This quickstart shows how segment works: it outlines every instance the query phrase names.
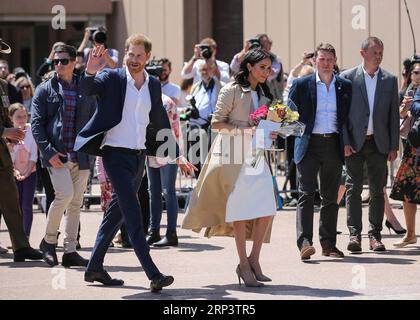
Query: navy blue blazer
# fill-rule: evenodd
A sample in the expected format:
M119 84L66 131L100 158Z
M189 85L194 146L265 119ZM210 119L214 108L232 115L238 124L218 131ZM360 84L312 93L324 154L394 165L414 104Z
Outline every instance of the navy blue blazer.
M309 145L312 133L314 127L317 108L317 97L316 74L312 74L295 80L290 90L289 97L297 106L300 116L299 121L306 125L305 131L302 137L296 137L295 139L294 160L296 164L300 163L305 156ZM344 149L343 136L344 124L347 120L351 102L352 92L352 82L339 76L336 76L335 86L337 102L337 124L340 141L340 156L344 164Z
M120 123L122 119L123 109L125 99L127 84L126 68L120 68L118 69L105 69L94 77L90 77L83 74L80 82L80 86L84 94L89 95L96 95L99 100L98 108L91 119L77 136L75 147L78 151L94 155L104 156L102 150L100 149L105 133ZM179 148L171 132L171 128L166 111L163 106L161 96L161 83L156 79L150 76L149 81L149 89L151 100L151 110L149 114L150 122L147 128L146 135L146 154L155 156L159 148L164 144L168 146L163 154L159 153L159 156L168 156L172 159L179 157ZM168 129L164 135L163 139L159 138L162 141L157 141L157 135L161 129Z

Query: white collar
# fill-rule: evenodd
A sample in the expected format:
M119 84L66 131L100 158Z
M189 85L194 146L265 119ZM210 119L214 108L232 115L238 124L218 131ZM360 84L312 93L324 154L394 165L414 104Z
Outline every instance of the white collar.
M365 70L363 64L362 65L362 69L365 76L365 77L367 76L372 79L376 78L378 75L380 70L380 66L374 74L374 77L372 78L369 73Z
M333 85L335 85L336 79L336 77L334 73L333 72L332 78L332 82L331 80L330 86ZM319 83L323 83L319 76L318 70L316 73L316 82Z
M127 82L133 84L134 86L135 81L130 72L129 71L128 67L126 65L125 69L126 67ZM145 80L144 85L148 85L149 81L149 75L144 69L143 71L145 78Z

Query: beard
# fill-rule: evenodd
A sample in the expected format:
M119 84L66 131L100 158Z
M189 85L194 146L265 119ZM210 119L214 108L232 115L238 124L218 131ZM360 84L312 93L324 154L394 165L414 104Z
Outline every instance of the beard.
M144 65L143 65L139 63L128 63L127 65L130 72L134 74L142 72L144 69Z
M160 81L163 82L167 81L169 77L169 75L160 75L159 78Z

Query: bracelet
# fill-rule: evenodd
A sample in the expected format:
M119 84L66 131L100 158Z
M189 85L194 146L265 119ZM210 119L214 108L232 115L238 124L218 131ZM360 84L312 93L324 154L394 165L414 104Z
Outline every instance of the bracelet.
M94 74L92 74L85 70L86 75L91 77L96 75L96 73Z

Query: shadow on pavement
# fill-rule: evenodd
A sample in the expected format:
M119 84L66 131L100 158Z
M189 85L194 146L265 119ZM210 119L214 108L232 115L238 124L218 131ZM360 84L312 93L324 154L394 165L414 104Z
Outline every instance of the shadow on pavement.
M261 294L263 299L267 295L271 295L276 297L285 296L294 296L318 298L333 298L346 297L346 298L358 296L361 294L354 292L345 290L323 289L300 286L286 285L266 285L261 288L255 288L241 287L236 284L230 284L228 285L218 285L208 286L201 289L171 289L166 288L159 293L145 292L127 296L123 296L122 299L131 300L141 300L145 299L150 300L183 300L194 299L217 300L237 300L239 299L234 297L227 291L239 291L244 293Z
M326 262L327 263L332 262L336 263L363 264L386 264L403 265L407 265L417 263L417 261L412 259L393 258L383 257L386 255L392 254L391 251L387 251L389 252L377 253L378 257L367 257L360 254L354 254L345 256L343 259L317 260L313 260L311 263L317 264ZM420 253L418 252L415 254L417 255Z

